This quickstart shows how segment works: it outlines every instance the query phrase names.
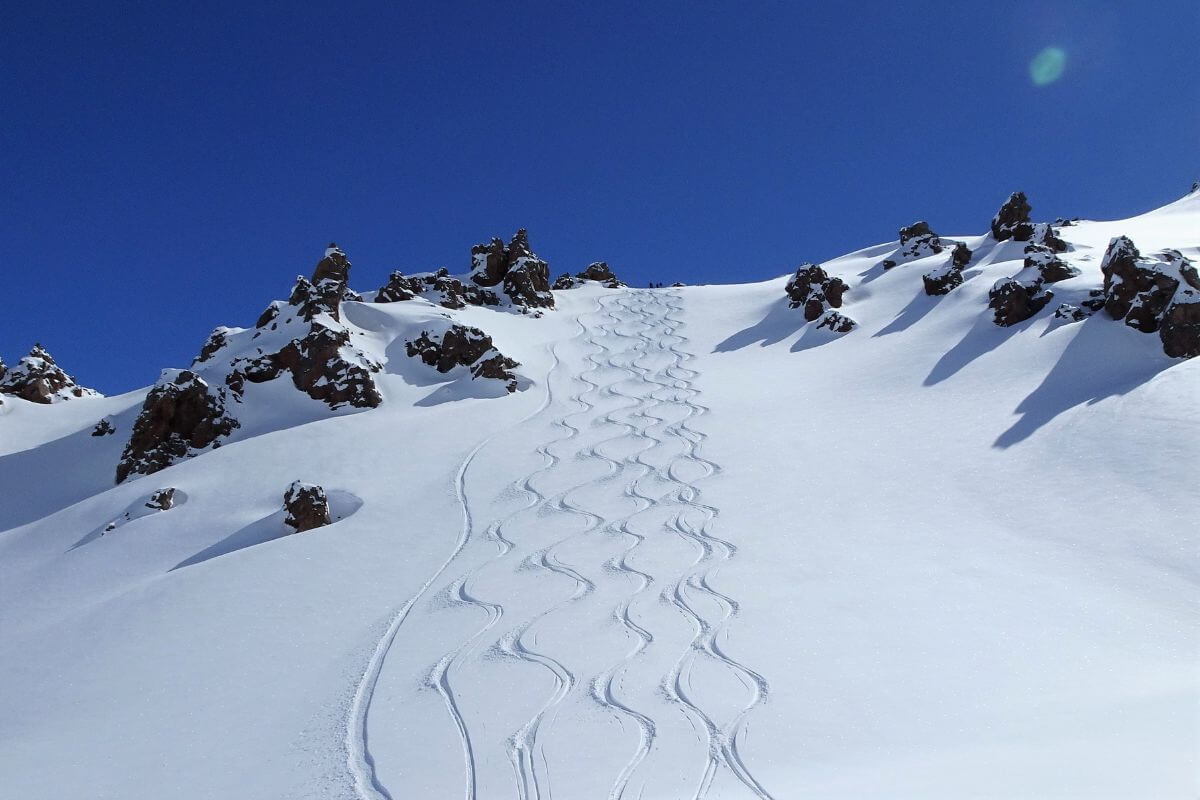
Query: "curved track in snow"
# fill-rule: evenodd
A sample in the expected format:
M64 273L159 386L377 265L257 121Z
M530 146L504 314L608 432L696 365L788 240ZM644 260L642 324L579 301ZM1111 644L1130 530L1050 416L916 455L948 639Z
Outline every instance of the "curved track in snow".
M727 650L727 628L740 612L737 600L716 587L718 571L737 553L734 545L712 532L718 510L703 503L697 483L720 473L720 465L701 454L705 436L694 423L710 410L699 402L675 292L633 290L602 295L595 310L581 315L577 335L556 345L543 406L512 429L480 444L465 458L455 481L464 521L454 551L415 596L399 609L380 640L356 693L348 726L347 747L358 794L370 800L408 796L408 792L383 787L374 760L420 759L419 742L408 752L374 753L368 746L369 712L388 654L413 611L435 622L454 607L459 643L429 659L412 683L436 692L462 746L466 799L498 797L544 800L608 796L611 800L646 797L771 797L738 753L749 713L769 695L767 680ZM500 437L539 456L541 463L495 498L474 490L470 469L487 445Z

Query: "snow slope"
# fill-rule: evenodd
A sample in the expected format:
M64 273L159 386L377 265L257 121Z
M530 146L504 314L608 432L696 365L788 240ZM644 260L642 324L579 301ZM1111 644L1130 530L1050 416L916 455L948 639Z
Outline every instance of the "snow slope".
M343 303L343 320L384 361L381 407L353 414L309 414L248 424L225 446L114 488L111 472L145 391L42 407L5 397L0 427L0 795L23 798L532 798L1051 797L1194 798L1200 788L1200 613L1195 465L1200 462L1200 362L1167 359L1158 340L1099 315L1066 325L1050 312L1100 284L1099 261L1111 236L1129 235L1144 252L1167 246L1200 256L1200 194L1136 218L1063 227L1079 277L1056 285L1051 308L1009 329L992 324L986 290L1021 269L1021 244L959 236L981 256L950 295L926 297L920 277L938 258L879 267L896 243L868 248L822 265L851 286L842 310L860 325L842 337L816 328L785 303L783 278L759 284L652 290L581 288L555 293L558 308L537 319L473 306L444 314L487 331L529 384L501 398L472 390L469 376L425 372L394 345L432 312L427 304ZM332 494L335 524L292 536L283 522L282 493L294 479L322 485ZM142 512L150 493L172 485L184 500L167 513ZM115 421L117 436L90 436L101 416Z

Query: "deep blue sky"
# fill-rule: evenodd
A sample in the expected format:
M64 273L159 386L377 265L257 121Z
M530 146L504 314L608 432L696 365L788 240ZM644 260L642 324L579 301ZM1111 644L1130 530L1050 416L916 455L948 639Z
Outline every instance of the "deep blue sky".
M556 274L603 258L629 281L733 282L760 279L893 237L899 226L924 217L943 233L981 232L1010 190L1026 190L1038 216L1126 217L1178 198L1200 174L1200 3L1180 2L836 3L393 3L370 7L347 3L203 4L192 14L171 3L9 3L0 15L0 185L0 231L7 302L0 318L0 354L10 365L38 338L82 381L111 394L153 381L161 367L187 365L215 324L250 325L271 299L285 296L296 273L308 273L331 238L349 252L356 289L376 288L390 270L467 269L470 245L524 226ZM1047 45L1067 51L1067 68L1058 82L1036 89L1027 73L1030 60Z

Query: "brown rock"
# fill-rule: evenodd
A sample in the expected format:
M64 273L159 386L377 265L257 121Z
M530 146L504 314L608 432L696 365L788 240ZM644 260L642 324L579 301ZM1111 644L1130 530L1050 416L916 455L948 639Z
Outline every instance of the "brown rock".
M162 511L166 511L173 508L176 489L172 487L156 490L145 505L150 508Z
M161 382L150 391L137 418L117 468L116 480L119 484L132 474L150 474L160 470L198 450L218 445L220 438L230 435L240 424L226 414L224 396L220 391L211 389L203 379L189 371L181 371L171 380Z
M1178 290L1171 305L1164 314L1159 331L1164 351L1168 356L1176 358L1191 358L1200 355L1200 291L1189 287Z
M284 496L284 506L287 512L286 523L300 532L306 531L331 524L331 518L328 500L324 489L320 486L295 481L289 487Z
M841 308L843 301L843 295L849 289L841 278L831 278L820 265L807 263L800 266L785 287L792 308L803 307L806 321L813 321L819 318L830 308Z
M98 395L97 391L77 385L74 379L58 366L51 355L39 344L35 344L28 354L11 368L0 370L0 393L12 395L37 404L48 404L61 400Z
M1011 238L1017 241L1029 241L1034 231L1030 219L1031 207L1023 192L1014 192L1002 206L992 221L991 226L992 237L999 241L1003 241Z
M1053 293L1044 289L1042 280L1036 279L1026 284L1014 278L999 280L989 292L989 306L994 312L994 322L1001 327L1010 326L1030 318L1047 305L1053 297Z

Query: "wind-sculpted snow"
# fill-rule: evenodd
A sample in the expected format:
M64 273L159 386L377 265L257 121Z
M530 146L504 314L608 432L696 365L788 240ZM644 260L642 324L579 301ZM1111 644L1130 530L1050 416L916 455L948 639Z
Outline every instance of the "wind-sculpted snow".
M386 689L393 697L406 683L436 692L460 742L465 797L512 796L526 798L705 796L718 773L725 772L752 796L771 797L737 749L748 716L767 696L767 681L720 644L726 626L738 615L738 603L714 587L715 575L737 550L711 531L718 511L700 501L698 484L720 469L700 454L705 435L695 425L707 409L699 403L675 296L658 291L603 296L595 313L581 316L577 336L559 345L543 408L516 427L527 437L542 437L533 448L541 462L501 495L502 515L485 512L496 504L474 496L474 470L480 456L501 445L496 438L471 454L458 479L465 524L458 547L417 599L406 603L378 647L358 694L348 740L361 797L411 797L418 788L405 782L401 753L384 753L371 745L400 720L374 712L373 698ZM422 670L388 670L389 653L419 640L427 626L460 630L458 642ZM496 692L507 695L501 711L494 710ZM586 763L567 753L590 752Z

